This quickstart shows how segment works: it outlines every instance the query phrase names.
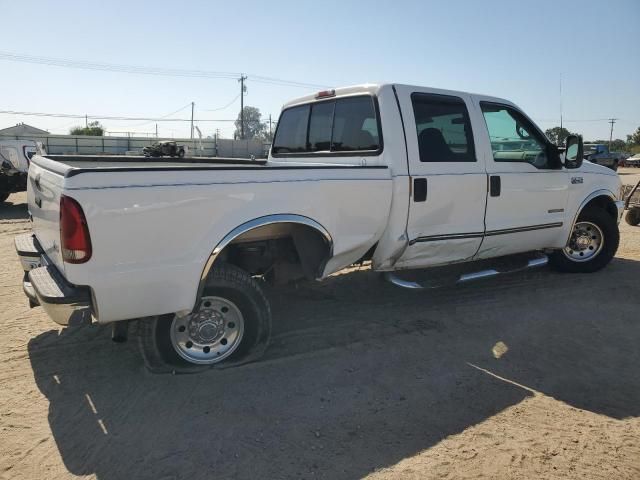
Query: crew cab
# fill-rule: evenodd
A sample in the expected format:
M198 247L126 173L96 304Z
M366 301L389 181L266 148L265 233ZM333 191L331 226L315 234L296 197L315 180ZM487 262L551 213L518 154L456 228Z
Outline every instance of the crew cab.
M29 172L28 199L34 232L16 238L16 247L26 272L23 287L33 306L40 305L56 322L67 325L89 321L113 325L115 339L126 339L127 325L135 319L145 363L155 372L234 364L257 359L268 345L272 314L262 286L267 282L284 283L301 278L321 280L351 264L367 262L398 286L417 289L428 285L405 278L406 270L466 267L458 282L547 263L562 272L593 272L604 267L615 254L619 240L618 224L623 209L618 176L609 169L582 161L582 139L571 135L564 149L554 146L523 111L508 100L482 95L399 84L382 84L337 88L299 98L284 105L268 160L162 160L144 162L125 157L34 156Z

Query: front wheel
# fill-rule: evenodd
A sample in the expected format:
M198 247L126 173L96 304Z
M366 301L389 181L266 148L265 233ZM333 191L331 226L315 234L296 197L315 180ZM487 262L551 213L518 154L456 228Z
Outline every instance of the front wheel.
M619 232L616 220L607 212L599 208L590 208L581 212L574 226L568 243L566 247L551 254L550 263L553 268L561 272L580 273L588 273L598 271L607 265L616 253L619 243Z
M226 367L254 360L263 354L268 344L271 330L271 314L269 304L258 283L246 272L232 265L223 264L215 267L208 278L198 306L190 315L180 316L173 314L139 320L139 343L147 368L154 372L191 372L215 366Z

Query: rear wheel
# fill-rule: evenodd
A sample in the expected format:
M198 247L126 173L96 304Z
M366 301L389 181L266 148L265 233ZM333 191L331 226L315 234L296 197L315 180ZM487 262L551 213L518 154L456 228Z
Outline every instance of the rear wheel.
M184 158L185 154L185 153L184 149L180 149L178 153L178 157L180 158Z
M267 347L271 329L271 314L269 304L258 283L244 271L232 265L222 265L215 268L208 279L197 309L188 316L165 315L139 321L139 341L142 355L148 368L155 372L192 372L216 366L224 367L248 362L261 356Z
M601 269L608 264L615 254L619 244L619 231L616 221L605 211L599 208L588 208L580 214L574 226L567 246L561 250L555 251L550 257L550 265L558 271L576 273L590 273Z
M626 223L632 226L636 226L640 224L640 208L632 208L627 211L625 218Z

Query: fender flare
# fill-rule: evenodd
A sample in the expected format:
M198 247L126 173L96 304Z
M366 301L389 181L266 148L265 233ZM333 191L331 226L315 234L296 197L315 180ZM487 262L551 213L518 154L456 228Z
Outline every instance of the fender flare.
M567 238L567 242L569 241L573 227L576 222L578 217L583 210L586 205L592 200L598 197L603 196L608 197L614 203L617 197L610 191L606 189L600 189L593 192L586 197L580 204L575 214L571 224L571 228L569 232L569 237Z
M303 225L312 228L322 235L328 247L328 259L333 255L333 238L325 227L316 221L306 216L294 214L274 214L253 219L246 222L235 228L222 238L211 253L203 269L201 274L194 306L193 311L197 306L198 300L202 295L207 278L215 262L222 251L238 237L243 234L260 227L280 223L291 223Z

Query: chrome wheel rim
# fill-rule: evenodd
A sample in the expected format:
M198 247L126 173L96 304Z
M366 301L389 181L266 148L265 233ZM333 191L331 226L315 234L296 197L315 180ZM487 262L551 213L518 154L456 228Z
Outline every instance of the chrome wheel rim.
M592 222L584 221L575 223L568 245L563 250L565 256L569 259L576 262L583 262L590 261L600 253L604 245L604 236L600 227Z
M244 331L244 318L239 308L232 302L225 298L213 296L202 297L198 310L193 314L181 317L175 316L172 322L170 333L172 344L178 355L188 362L198 364L212 364L222 361L234 352L241 342Z

